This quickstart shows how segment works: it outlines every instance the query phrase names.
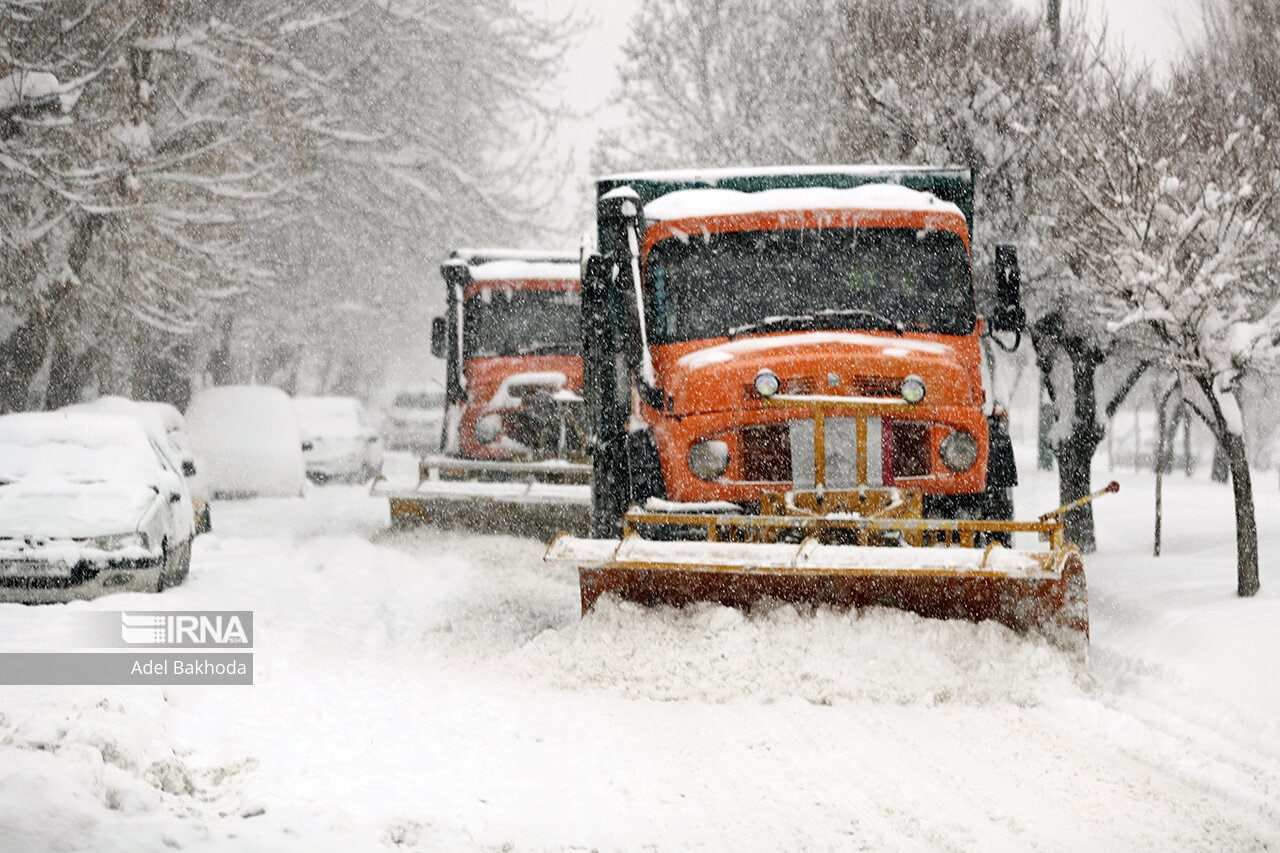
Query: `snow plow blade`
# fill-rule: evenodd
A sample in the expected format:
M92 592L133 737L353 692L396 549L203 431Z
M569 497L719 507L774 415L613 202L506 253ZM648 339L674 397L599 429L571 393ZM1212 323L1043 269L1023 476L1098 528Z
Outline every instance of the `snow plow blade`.
M585 531L589 527L591 495L590 486L573 481L580 474L575 469L588 466L491 463L451 460L452 468L440 470L423 466L423 476L416 485L409 483L394 484L384 479L374 481L370 494L388 498L392 526L401 529L427 524L489 532L511 533L545 538L558 531ZM497 466L503 466L500 479L479 479L482 475L493 475ZM532 475L531 469L544 474L550 469L555 476L539 479ZM443 472L449 479L437 479Z
M1065 648L1077 651L1087 648L1089 629L1086 580L1080 550L1065 541L1064 517L1071 510L1120 487L1113 482L1097 492L1030 521L943 520L918 518L919 496L864 490L842 494L788 496L763 503L767 507L789 509L796 514L749 515L700 506L681 512L673 505L650 511L633 508L624 515L621 539L583 539L563 534L550 544L545 559L573 565L578 571L583 615L606 593L645 606L679 606L704 601L745 609L766 601L841 608L892 607L930 618L997 622L1019 632L1038 631ZM1018 534L1035 534L1049 546L1042 550L1015 550L999 544ZM837 508L825 513L816 511L824 500ZM646 538L641 531L656 531L660 536ZM873 512L847 511L878 506Z
M1071 546L1048 552L1017 551L995 546L984 549L953 547L891 547L824 545L810 539L798 544L651 541L634 534L622 540L593 540L562 536L551 544L546 559L578 567L583 614L590 610L601 595L608 594L646 606L680 606L704 600L742 609L770 600L805 605L825 605L839 608L894 607L930 618L996 621L1018 631L1040 630L1048 634L1088 639L1088 619L1084 571L1079 551Z

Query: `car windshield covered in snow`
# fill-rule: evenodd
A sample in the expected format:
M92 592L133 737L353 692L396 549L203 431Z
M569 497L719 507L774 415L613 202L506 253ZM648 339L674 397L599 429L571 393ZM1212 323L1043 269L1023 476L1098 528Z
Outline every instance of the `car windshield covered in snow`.
M92 416L37 413L0 417L0 484L27 481L95 482L153 480L162 466L158 451L150 444L142 427L119 415Z
M530 290L486 287L466 300L464 308L464 354L466 358L542 354L573 354L580 352L580 294L575 291L551 290Z
M792 229L718 233L686 238L664 238L647 255L645 270L647 325L652 342L665 343L789 329L874 329L964 334L972 331L976 318L969 260L960 236L946 231L855 229Z

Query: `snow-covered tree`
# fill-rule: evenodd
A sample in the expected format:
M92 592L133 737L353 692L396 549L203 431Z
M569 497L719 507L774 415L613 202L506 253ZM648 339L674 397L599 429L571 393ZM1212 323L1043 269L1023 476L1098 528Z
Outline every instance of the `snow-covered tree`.
M1107 331L1146 361L1182 378L1186 403L1201 413L1229 459L1236 508L1239 594L1252 595L1258 588L1257 536L1240 396L1244 377L1280 365L1280 278L1274 272L1274 259L1280 251L1274 196L1280 188L1280 163L1274 153L1274 111L1261 109L1242 90L1222 91L1203 62L1196 62L1194 75L1185 69L1168 91L1153 92L1136 79L1113 74L1105 134L1069 134L1062 147L1079 215L1059 234L1082 284L1094 293L1093 310L1107 321Z
M24 0L6 23L0 78L11 69L54 76L75 100L74 110L21 117L0 142L0 217L14 226L4 248L22 263L6 263L0 307L19 315L0 325L0 364L22 362L5 407L25 406L31 377L47 369L48 405L72 399L86 382L136 394L173 396L231 336L234 350L225 361L245 378L317 346L346 347L345 361L364 367L383 358L383 346L361 354L352 347L383 321L403 339L418 339L426 317L405 308L422 305L423 273L449 242L527 230L530 160L496 152L535 148L550 122L534 95L558 59L559 35L508 0L453 5L422 2L371 4L358 0L136 0L109 4L80 0Z

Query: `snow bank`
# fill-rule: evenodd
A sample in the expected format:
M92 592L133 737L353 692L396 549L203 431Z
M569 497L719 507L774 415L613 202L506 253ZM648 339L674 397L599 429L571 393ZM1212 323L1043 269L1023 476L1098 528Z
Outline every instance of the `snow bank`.
M280 497L300 495L303 491L304 464L297 420L290 397L278 389L265 386L224 386L206 389L196 394L187 411L187 420L194 449L206 463L211 490L216 494L251 494Z
M963 213L955 204L939 200L936 196L893 184L868 184L862 186L840 189L824 187L774 189L756 192L709 188L681 190L664 195L648 203L644 208L645 219L658 221L730 215L808 211L861 211L920 212L958 217L963 222Z

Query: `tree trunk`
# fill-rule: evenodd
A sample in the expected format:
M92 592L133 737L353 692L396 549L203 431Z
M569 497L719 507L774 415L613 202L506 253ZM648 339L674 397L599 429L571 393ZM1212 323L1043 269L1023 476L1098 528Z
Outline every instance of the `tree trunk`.
M27 407L28 394L31 382L40 371L47 353L50 334L48 318L43 310L37 309L30 312L26 323L21 326L6 340L0 343L0 413L22 411Z
M1192 420L1190 412L1184 403L1183 439L1184 465L1185 476L1189 478L1194 476L1196 466L1192 456L1192 443L1191 438Z
M1073 437L1058 448L1056 457L1059 473L1059 504L1065 504L1087 496L1091 490L1091 462L1098 442L1077 440ZM1066 538L1086 553L1094 552L1097 546L1092 504L1087 504L1065 515Z
M1232 431L1215 394L1212 377L1196 377L1209 402L1217 429L1217 443L1228 462L1232 485L1236 527L1237 565L1237 592L1240 597L1251 597L1260 590L1256 517L1252 493L1251 476L1244 437Z
M1212 464L1211 477L1214 482L1225 483L1230 479L1230 461L1221 441L1216 441L1214 448L1214 454Z
M1153 538L1153 556L1159 557L1161 552L1162 520L1162 500L1163 478L1165 471L1167 416L1163 402L1157 395L1157 441L1155 451L1155 512Z
M1242 597L1254 596L1260 589L1256 519L1252 493L1251 476L1243 437L1229 433L1225 436L1231 473L1236 522L1238 595Z
M80 401L80 395L88 380L93 359L92 351L77 355L63 340L55 340L52 351L45 405L46 409L51 411Z
M1039 398L1037 444L1037 461L1038 469L1044 471L1052 471L1054 466L1054 454L1050 438L1053 422L1053 406L1045 387L1047 380L1042 373Z

